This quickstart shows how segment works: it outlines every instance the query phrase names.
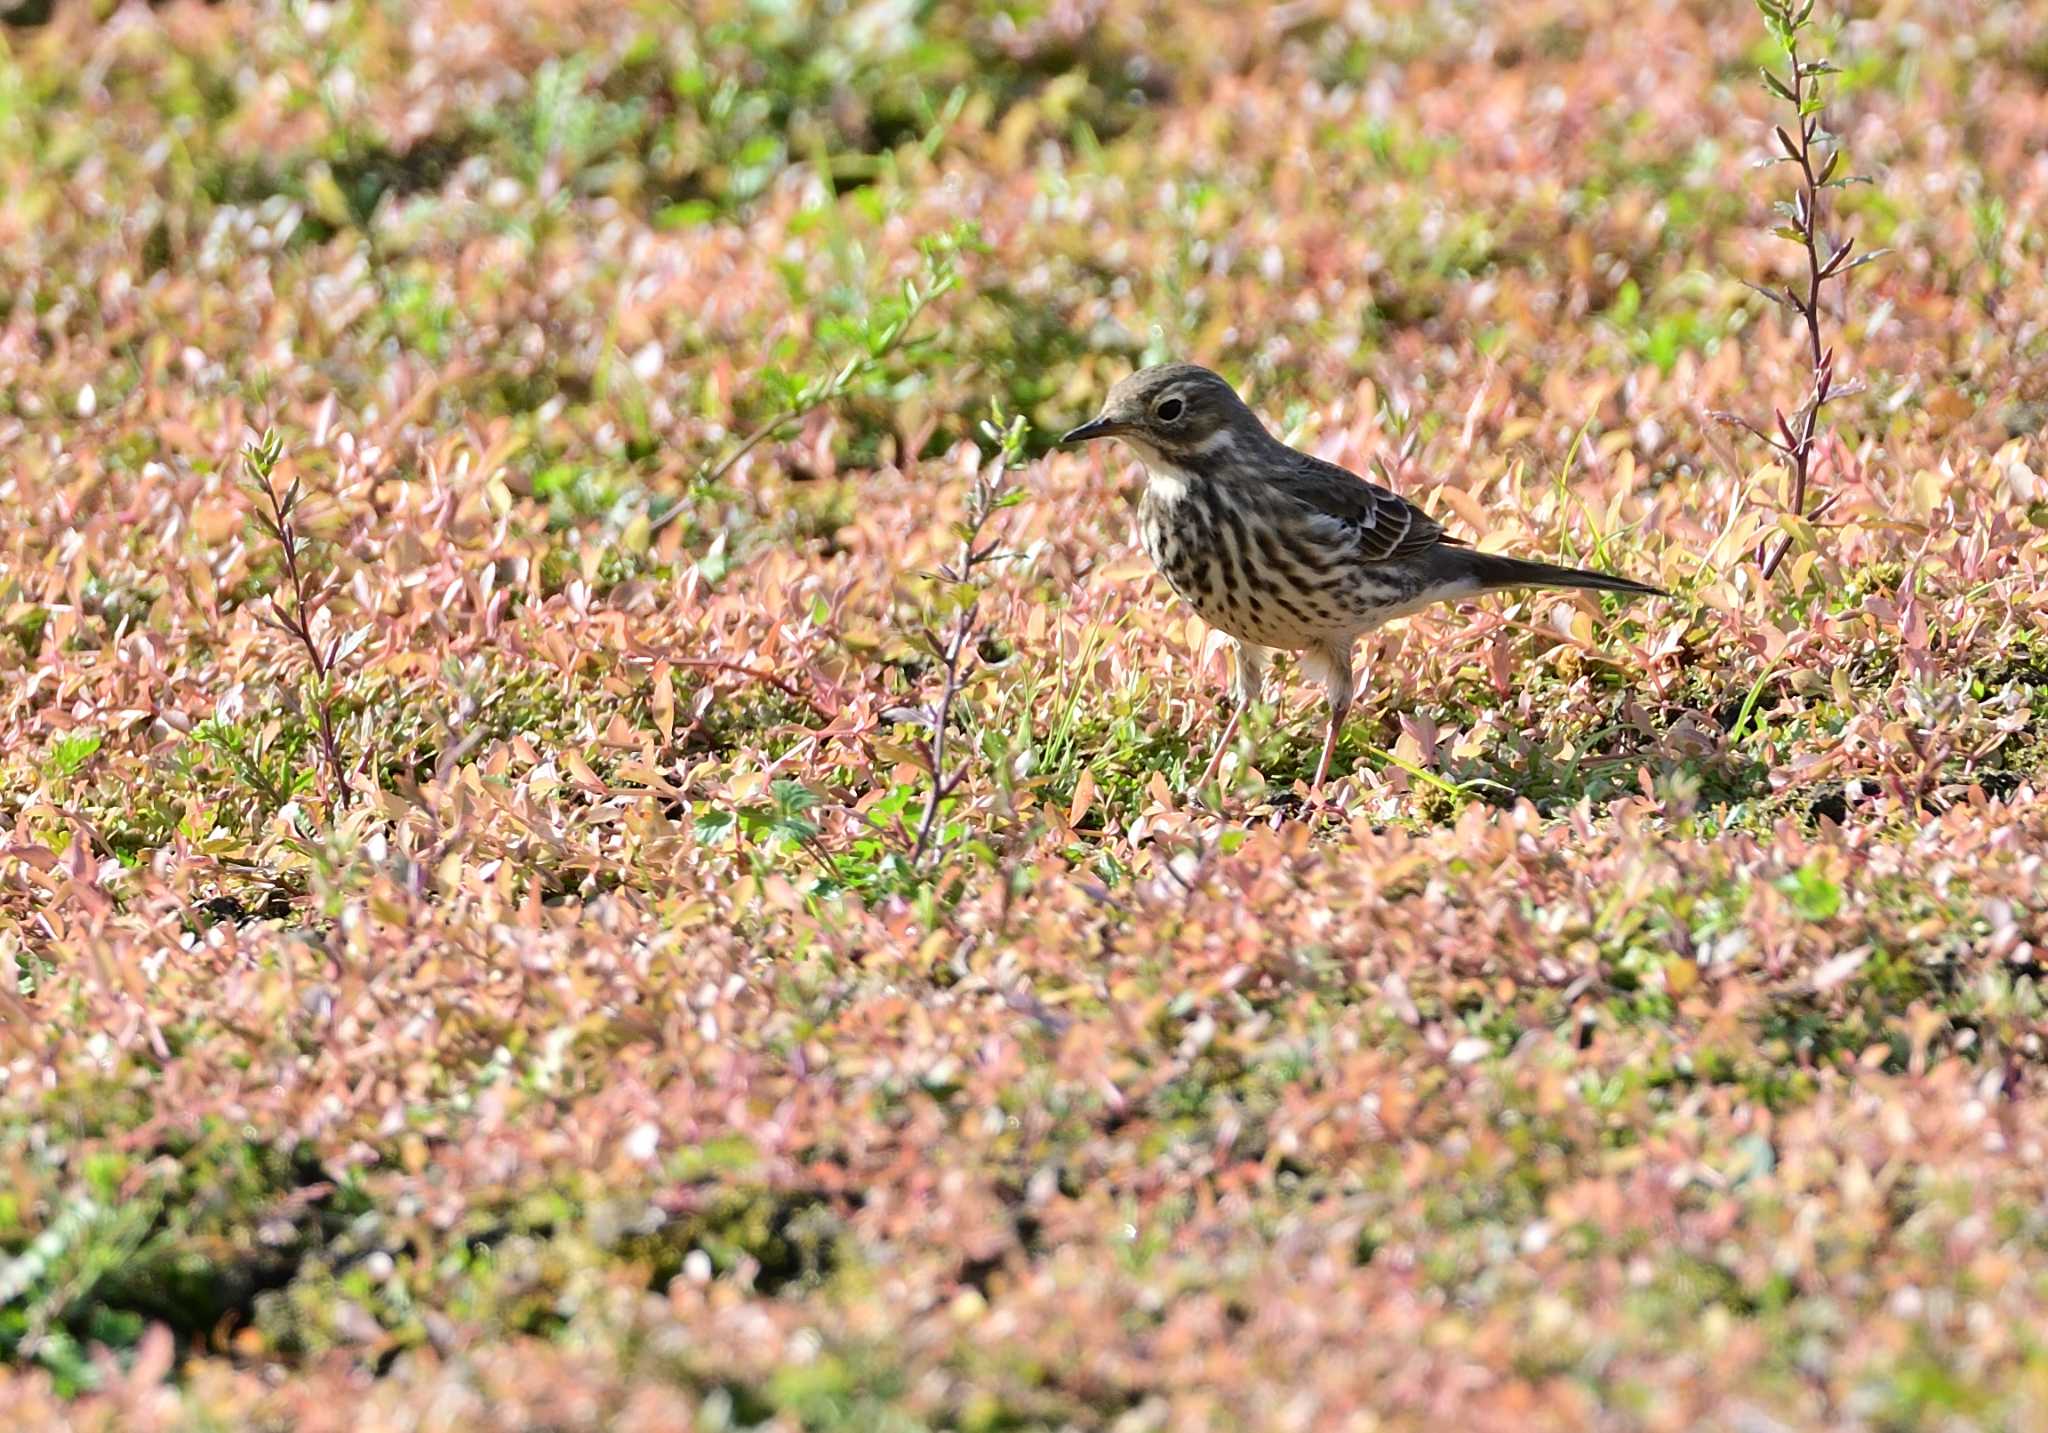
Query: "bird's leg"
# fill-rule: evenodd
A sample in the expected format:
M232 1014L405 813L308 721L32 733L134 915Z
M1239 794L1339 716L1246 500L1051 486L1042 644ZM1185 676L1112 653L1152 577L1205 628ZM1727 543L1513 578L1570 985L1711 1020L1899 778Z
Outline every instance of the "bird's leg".
M1217 778L1220 771L1221 762L1233 739L1242 717L1243 708L1241 704L1233 707L1221 737L1202 775L1192 786L1189 795L1194 796L1206 791Z
M1333 705L1330 711L1325 740L1311 788L1312 792L1319 793L1323 787L1338 740L1342 725L1348 712L1348 707L1338 707Z
M1219 775L1221 763L1232 742L1245 711L1258 699L1262 689L1268 654L1266 649L1247 643L1234 643L1234 706L1213 754L1202 775L1191 790L1190 795L1206 791Z
M1342 649L1334 647L1315 650L1312 654L1316 665L1321 667L1329 704L1329 720L1325 740L1311 788L1313 794L1322 790L1341 730L1352 704L1355 688L1355 682L1348 645Z

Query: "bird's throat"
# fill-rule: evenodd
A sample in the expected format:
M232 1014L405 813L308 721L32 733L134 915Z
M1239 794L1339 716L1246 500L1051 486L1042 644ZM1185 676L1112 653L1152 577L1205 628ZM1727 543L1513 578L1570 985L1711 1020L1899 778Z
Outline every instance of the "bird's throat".
M1145 462L1147 481L1147 501L1151 504L1170 508L1185 500L1204 479L1197 473L1161 459Z

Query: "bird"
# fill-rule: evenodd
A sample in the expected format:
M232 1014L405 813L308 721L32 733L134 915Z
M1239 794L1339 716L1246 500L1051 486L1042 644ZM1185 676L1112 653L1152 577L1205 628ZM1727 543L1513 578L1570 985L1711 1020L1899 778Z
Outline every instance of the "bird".
M1320 679L1328 696L1328 724L1311 791L1320 794L1357 687L1351 654L1358 639L1389 621L1431 605L1492 591L1529 588L1583 589L1639 596L1667 596L1661 589L1620 576L1474 550L1406 498L1339 466L1294 449L1272 434L1223 377L1198 363L1172 362L1142 368L1112 386L1097 416L1063 434L1062 445L1116 438L1136 453L1147 478L1136 516L1139 540L1171 589L1234 647L1235 701L1216 750L1190 796L1209 790L1246 709L1259 699L1273 653L1292 651L1306 674Z

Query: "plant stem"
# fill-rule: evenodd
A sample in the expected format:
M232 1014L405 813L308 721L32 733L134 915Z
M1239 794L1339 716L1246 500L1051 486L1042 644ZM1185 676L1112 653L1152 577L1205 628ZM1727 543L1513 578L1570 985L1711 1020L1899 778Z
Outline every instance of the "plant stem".
M967 676L968 648L978 628L980 591L971 589L943 641L932 641L945 678L934 713L933 733L924 745L931 783L913 843L911 864L920 867L934 848L941 806L966 779L967 767L946 771L948 736L952 712ZM1025 429L1021 417L1005 428L993 423L984 426L1002 445L988 467L977 474L969 494L966 518L959 530L961 545L959 559L939 572L941 578L958 585L971 584L976 569L994 558L998 544L981 545L981 536L996 513L1015 500L1008 488L1009 473L1020 452Z
M316 610L322 595L315 590L299 557L304 543L296 528L296 514L302 495L301 480L295 476L282 496L271 480L283 449L274 433L266 433L261 440L246 447L243 456L270 509L260 516L265 528L279 544L291 599L289 610L272 595L270 622L297 642L306 653L314 678L312 685L318 739L331 804L346 807L353 795L332 713L334 668L342 646L339 638L332 638L324 647L311 631L309 612Z
M921 865L931 848L941 806L964 779L965 769L944 775L947 739L952 709L961 687L963 656L967 642L975 627L979 598L972 600L956 622L941 659L946 675L934 718L934 731L927 745L932 782L919 824L911 857L913 866Z
M1828 272L1819 252L1820 186L1812 162L1812 143L1818 128L1818 114L1805 114L1805 100L1812 80L1801 67L1796 40L1788 43L1794 108L1799 120L1798 145L1788 147L1802 174L1798 227L1808 266L1806 296L1793 302L1806 323L1813 377L1812 392L1802 411L1798 433L1789 446L1793 470L1793 489L1790 507L1795 517L1804 518L1819 411L1831 394L1833 357L1824 349L1819 317L1822 285ZM1793 538L1786 532L1763 563L1761 573L1766 580L1771 578L1789 551Z
M785 407L761 423L697 474L691 486L700 490L716 485L749 453L793 424L844 396L857 382L877 370L908 341L915 322L932 303L956 286L959 278L948 249L936 245L927 249L927 269L922 283L906 282L901 312L868 335L865 348L826 377L813 377ZM650 523L650 537L659 533L687 509L680 503Z
M1714 411L1710 416L1749 431L1790 464L1791 480L1788 509L1792 524L1761 561L1761 576L1771 579L1791 549L1798 525L1816 519L1834 500L1826 497L1808 511L1821 409L1831 400L1859 390L1860 383L1836 383L1834 350L1825 343L1821 329L1822 286L1831 278L1845 282L1848 273L1888 251L1871 250L1850 261L1853 238L1829 246L1820 226L1824 191L1851 181L1834 177L1846 154L1839 140L1821 129L1823 76L1837 71L1827 60L1803 61L1799 53L1799 34L1809 22L1816 0L1755 0L1772 35L1783 45L1790 65L1789 84L1767 66L1761 71L1766 90L1794 108L1798 138L1780 124L1773 132L1783 159L1799 166L1800 185L1790 210L1791 222L1775 232L1800 244L1807 264L1803 295L1790 285L1777 292L1750 284L1767 298L1798 313L1805 323L1811 378L1809 392L1791 419L1778 409L1775 436L1736 413ZM1817 154L1821 142L1831 146Z

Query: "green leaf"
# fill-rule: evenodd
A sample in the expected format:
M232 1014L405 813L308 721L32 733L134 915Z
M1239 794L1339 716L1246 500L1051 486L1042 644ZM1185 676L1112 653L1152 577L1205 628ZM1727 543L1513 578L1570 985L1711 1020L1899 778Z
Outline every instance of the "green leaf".
M728 810L709 810L699 814L693 826L694 838L701 844L718 844L731 834L736 824L735 814Z
M800 843L816 836L821 828L816 823L800 818L779 818L771 823L770 829L773 834L782 840L793 843Z
M821 798L800 781L785 778L774 780L771 788L778 813L786 816L793 815L813 808L820 804Z
M1789 898L1794 909L1807 920L1822 921L1832 919L1841 909L1843 898L1841 887L1827 877L1815 861L1810 860L1797 871L1778 880L1776 888Z
M779 159L782 153L782 139L778 134L761 134L753 137L742 146L734 160L738 167L753 168L764 166Z
M73 732L59 738L52 744L47 764L56 774L67 777L75 775L101 747L103 739L100 734Z
M666 230L695 228L709 223L716 217L717 206L707 199L694 199L666 205L658 211L655 218L656 227Z

